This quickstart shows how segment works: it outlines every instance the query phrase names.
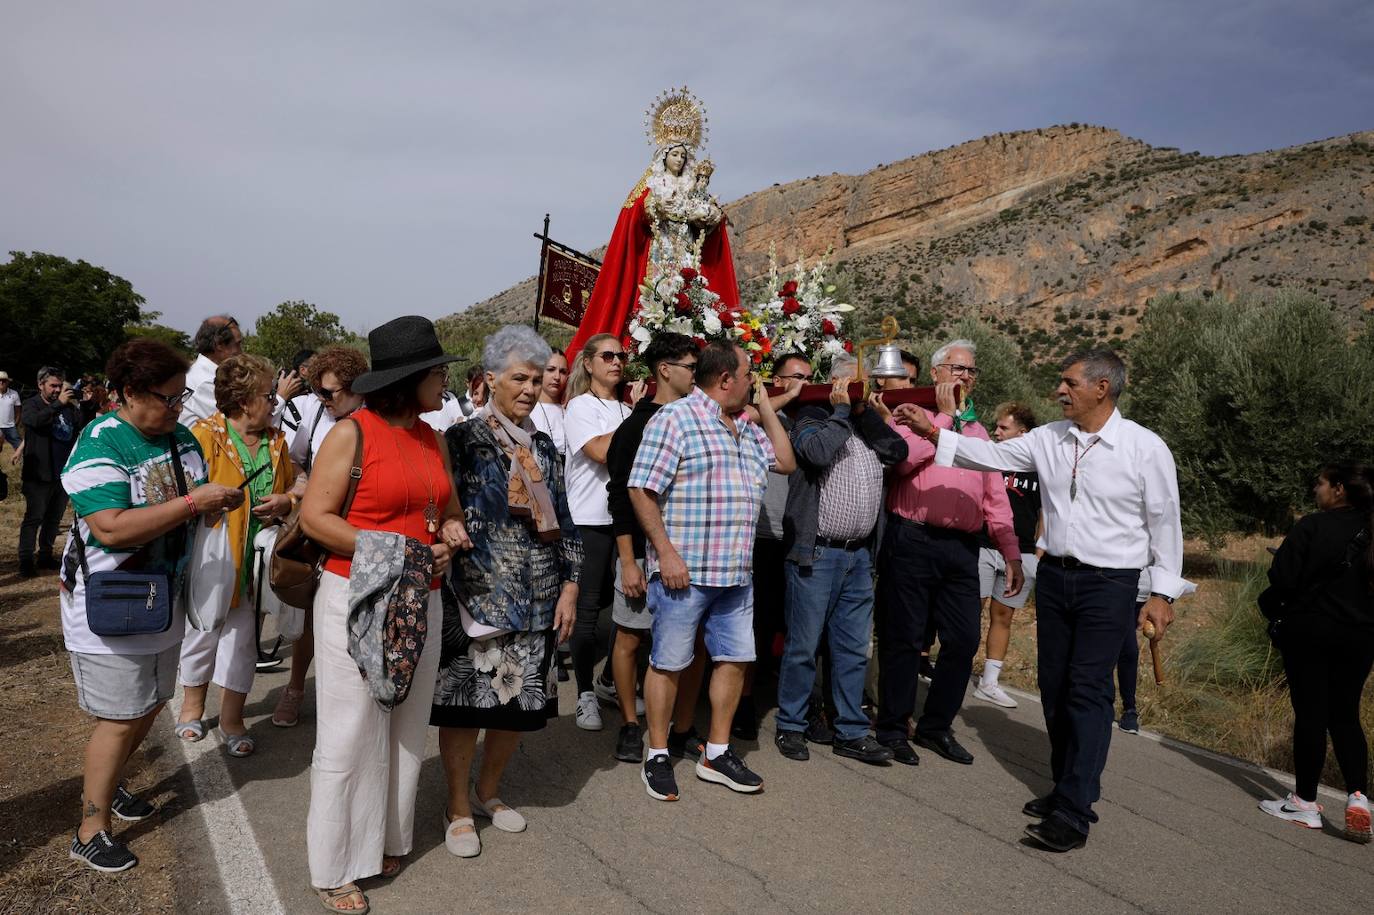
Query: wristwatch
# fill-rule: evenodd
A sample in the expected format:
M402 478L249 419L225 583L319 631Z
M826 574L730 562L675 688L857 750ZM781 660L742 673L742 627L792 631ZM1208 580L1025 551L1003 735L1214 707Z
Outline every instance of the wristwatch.
M1150 597L1157 597L1163 599L1167 604L1173 605L1176 599L1167 595L1157 592L1151 592Z

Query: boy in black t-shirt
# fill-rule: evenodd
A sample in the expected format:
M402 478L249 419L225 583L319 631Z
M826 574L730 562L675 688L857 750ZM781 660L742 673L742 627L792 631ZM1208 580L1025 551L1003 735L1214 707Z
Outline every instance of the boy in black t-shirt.
M1039 554L1036 542L1042 528L1041 502L1038 475L1032 472L1008 472L1003 473L1013 514L1013 526L1019 542L1025 584L1017 595L1005 598L1005 561L990 541L985 527L980 537L979 573L981 597L988 602L989 623L986 641L986 663L980 680L973 693L974 697L1007 708L1014 708L1017 704L998 683L1009 641L1011 623L1015 610L1024 607L1033 587ZM1024 404L1009 402L998 407L992 438L996 441L1004 441L1024 435L1037 425L1033 412Z

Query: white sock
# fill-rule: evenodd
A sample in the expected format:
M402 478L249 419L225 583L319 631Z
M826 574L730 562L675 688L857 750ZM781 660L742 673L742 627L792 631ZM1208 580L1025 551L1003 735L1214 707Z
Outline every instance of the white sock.
M1000 672L1003 666L1003 662L999 660L986 659L981 681L983 686L996 686L998 683Z
M707 742L706 747L705 754L708 760L714 760L729 749L729 744L716 744Z
M648 748L646 752L645 760L647 761L661 755L664 756L668 756L668 750L665 748L660 749Z

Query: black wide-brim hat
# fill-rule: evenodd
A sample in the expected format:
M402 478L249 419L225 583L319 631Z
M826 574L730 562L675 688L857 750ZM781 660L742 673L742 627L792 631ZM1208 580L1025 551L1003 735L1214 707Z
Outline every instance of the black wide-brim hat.
M370 331L368 338L371 356L371 370L355 379L349 388L355 393L364 395L374 392L414 374L441 364L458 361L460 357L444 353L432 321L422 316L400 316Z

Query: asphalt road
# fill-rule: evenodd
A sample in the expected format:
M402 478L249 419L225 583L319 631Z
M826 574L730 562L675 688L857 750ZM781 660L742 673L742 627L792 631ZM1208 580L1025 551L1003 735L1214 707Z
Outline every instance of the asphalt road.
M766 781L763 793L746 797L696 779L689 764L678 763L679 803L659 803L646 796L635 766L616 762L611 755L619 715L605 709L606 731L590 734L573 726L571 684L560 684L563 715L542 732L527 737L508 771L500 796L528 816L529 830L512 836L479 821L484 851L477 859L456 859L445 851L440 823L445 790L434 730L420 785L414 851L397 880L364 884L376 913L527 912L674 912L911 911L1108 913L1113 912L1368 912L1374 887L1374 849L1276 820L1256 809L1256 800L1286 791L1288 783L1260 770L1144 737L1115 733L1096 825L1085 848L1062 856L1040 851L1023 838L1022 803L1048 789L1046 741L1038 705L1028 700L1011 713L969 699L957 733L977 759L965 768L923 752L920 767L869 767L817 747L806 764L783 759L771 745L771 714L758 744L736 746ZM200 915L223 911L256 913L321 911L309 889L303 840L315 719L308 695L300 728L275 729L267 719L286 676L284 668L260 675L248 708L259 751L249 759L229 759L214 737L185 749L202 817L178 817L178 843L185 851L179 895ZM1325 797L1329 811L1340 822L1344 801ZM158 739L174 743L167 720Z

